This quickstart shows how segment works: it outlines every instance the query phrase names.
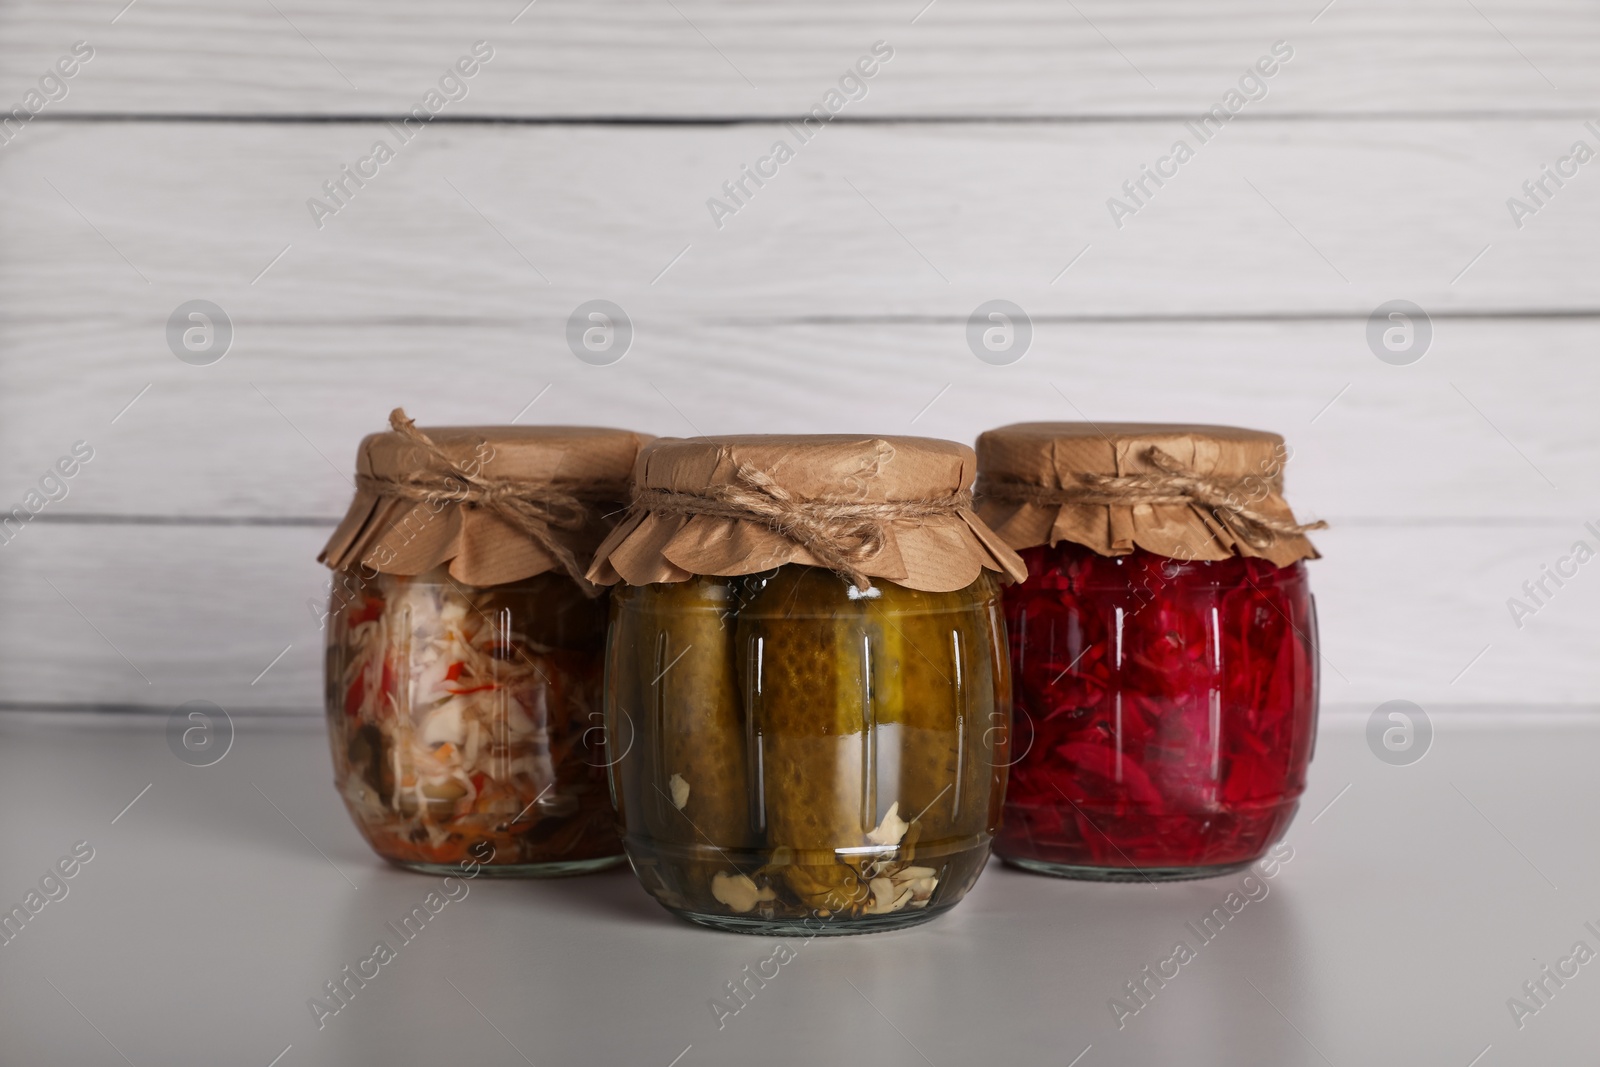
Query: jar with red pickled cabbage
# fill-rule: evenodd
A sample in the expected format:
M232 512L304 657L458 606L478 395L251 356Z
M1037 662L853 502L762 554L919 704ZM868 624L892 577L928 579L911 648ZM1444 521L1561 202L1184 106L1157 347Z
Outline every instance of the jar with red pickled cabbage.
M582 576L617 513L643 437L625 430L519 426L418 429L397 409L389 432L370 435L360 444L355 501L321 557L335 572L327 630L326 705L336 787L360 832L381 857L396 865L429 873L455 873L467 863L489 876L551 876L583 873L622 863L623 852L607 785L601 702L608 593Z
M1314 747L1318 693L1318 629L1304 562L1318 555L1304 534L1322 523L1298 524L1282 496L1282 470L1289 451L1277 434L1220 426L1042 423L1011 425L979 437L979 515L1027 562L1027 580L1004 590L1014 688L1013 760L995 853L1012 865L1056 876L1106 881L1156 881L1214 876L1247 867L1283 836L1297 809Z

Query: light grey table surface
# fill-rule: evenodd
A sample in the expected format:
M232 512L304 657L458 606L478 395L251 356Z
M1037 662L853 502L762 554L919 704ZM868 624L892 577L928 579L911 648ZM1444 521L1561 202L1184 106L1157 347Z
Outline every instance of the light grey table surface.
M1437 718L1432 751L1414 766L1386 766L1367 749L1361 715L1325 715L1310 791L1287 840L1295 854L1208 944L1189 930L1238 887L1239 877L1161 886L1099 886L1034 876L993 864L964 904L929 925L898 933L790 942L795 957L720 1026L712 1004L744 970L772 957L777 940L711 932L673 920L638 889L627 869L557 882L472 882L320 1029L307 1001L360 959L441 880L387 868L367 851L336 800L319 719L240 723L232 750L214 767L189 767L169 752L159 720L54 723L20 714L0 719L0 902L11 908L79 841L94 855L0 952L0 1063L77 1065L592 1064L695 1067L702 1064L1221 1064L1436 1064L1450 1067L1594 1062L1600 963L1580 967L1519 1029L1506 1002L1582 942L1600 950L1600 864L1595 826L1600 717L1510 713ZM1183 939L1196 954L1121 1027L1109 1003Z

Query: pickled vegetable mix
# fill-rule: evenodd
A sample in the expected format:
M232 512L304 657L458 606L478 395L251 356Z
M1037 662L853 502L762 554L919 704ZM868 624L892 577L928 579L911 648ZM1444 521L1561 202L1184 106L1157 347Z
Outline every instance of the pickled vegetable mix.
M1037 424L996 429L980 439L982 511L1027 563L1028 579L1004 591L1017 708L1010 779L996 852L1017 866L1068 877L1138 881L1207 876L1253 863L1284 833L1298 806L1314 744L1317 695L1316 619L1303 560L1316 555L1281 499L1282 441L1274 435L1219 427Z
M607 742L618 755L611 778L632 866L647 890L668 909L702 924L743 932L850 933L919 923L954 905L974 883L987 859L1005 780L1011 699L997 576L1021 576L1021 564L967 511L972 452L944 441L838 438L731 438L655 442L641 458L634 513L599 550L591 578L615 583L607 662Z
M479 861L488 875L556 876L619 864L624 857L607 783L601 696L608 594L583 576L621 503L643 437L626 431L568 427L418 428L397 408L389 432L366 437L357 456L357 497L320 558L335 571L326 626L326 710L337 787L359 829L379 856L403 867L448 873L462 860Z
M352 591L329 617L329 734L343 799L364 836L381 856L410 866L449 868L462 860L482 857L481 841L494 846L488 872L558 865L578 869L618 857L618 841L605 776L600 716L601 658L605 609L562 576L545 575L487 590L462 587L441 570L416 578L384 575L348 586Z

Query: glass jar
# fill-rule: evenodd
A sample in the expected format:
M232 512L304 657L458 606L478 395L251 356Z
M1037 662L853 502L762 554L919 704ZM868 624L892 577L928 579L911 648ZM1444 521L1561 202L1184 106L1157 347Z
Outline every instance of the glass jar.
M1136 424L1041 423L1008 426L980 436L979 513L1027 564L1027 578L1004 592L1016 705L1012 766L996 854L1018 867L1059 876L1108 881L1154 881L1222 875L1254 863L1283 835L1297 810L1314 744L1318 695L1316 618L1304 561L1317 555L1304 533L1324 524L1297 524L1282 494L1282 471L1289 451L1277 434L1231 427Z
M1004 593L1016 698L1015 755L996 852L1012 864L1047 873L1112 881L1202 877L1247 867L1284 834L1298 806L1313 748L1316 711L1316 618L1303 562L1279 567L1264 559L1236 558L1185 562L1141 550L1108 558L1078 544L1022 548L1029 579Z
M607 601L587 596L564 574L549 573L486 588L462 586L441 567L417 577L347 572L338 579L327 626L326 708L337 787L356 825L377 854L392 863L424 872L453 873L464 859L481 863L483 874L550 876L582 873L621 863L620 844L606 783L600 711Z
M955 905L973 885L987 860L1004 788L1009 687L997 582L986 573L956 592L924 592L876 579L865 593L828 569L788 563L761 574L618 587L614 593L606 689L607 730L616 759L611 779L630 861L646 889L669 910L696 923L738 932L848 934L922 923Z
M559 876L612 867L625 858L607 786L601 699L609 591L586 580L584 571L621 510L634 462L646 438L626 430L551 426L439 427L422 430L396 408L388 432L367 435L357 452L356 497L320 556L334 577L326 628L325 702L336 786L360 832L382 858L405 868L451 874L466 860L492 876Z

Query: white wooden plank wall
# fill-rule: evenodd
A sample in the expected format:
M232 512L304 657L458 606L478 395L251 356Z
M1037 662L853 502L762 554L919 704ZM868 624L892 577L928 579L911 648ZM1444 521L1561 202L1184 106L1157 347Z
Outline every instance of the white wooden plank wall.
M838 0L750 3L739 0L476 0L245 4L168 0L128 0L13 0L0 13L0 83L18 92L75 40L90 40L98 55L62 106L77 113L284 115L392 114L410 106L470 41L488 40L497 53L460 112L480 116L652 116L689 120L744 115L790 116L807 107L876 39L888 40L897 53L862 109L878 117L1146 116L1191 111L1219 94L1276 39L1290 41L1297 56L1264 105L1291 114L1454 113L1521 115L1530 112L1586 113L1600 88L1592 47L1600 13L1587 0L1473 0L1242 0L1202 3L1185 0Z
M33 1L0 5L0 105L39 108L0 142L0 503L9 509L80 439L95 449L62 498L0 548L0 706L153 708L206 698L233 710L316 711L320 670L317 547L347 500L355 443L401 403L423 422L570 421L667 433L868 430L970 439L986 427L1027 418L1227 421L1283 431L1295 447L1289 495L1302 514L1331 520L1315 570L1326 659L1324 703L1356 710L1402 696L1446 715L1478 704L1594 704L1600 563L1584 566L1518 629L1505 603L1582 538L1600 550L1600 433L1593 415L1600 392L1600 161L1546 185L1519 227L1506 202L1583 142L1600 152L1600 13L1590 3L1164 2L663 3L657 0L270 5ZM611 367L580 363L563 339L569 313L596 297L624 306L637 328L632 350ZM981 363L966 346L967 315L995 297L1017 302L1034 320L1031 350L1009 367ZM167 349L167 316L192 298L221 305L236 333L221 362L192 367ZM1411 366L1380 362L1366 340L1369 313L1400 298L1431 316L1432 346ZM803 145L790 127L880 40L894 51L837 118ZM1254 100L1204 144L1189 127L1280 40L1294 49ZM391 128L477 40L494 55L408 144ZM782 138L797 152L719 228L705 203ZM305 203L382 138L397 152L319 228ZM1196 153L1117 226L1106 203L1182 137ZM46 76L82 40L95 52L66 79Z

